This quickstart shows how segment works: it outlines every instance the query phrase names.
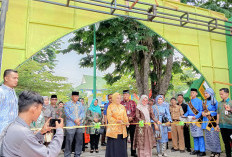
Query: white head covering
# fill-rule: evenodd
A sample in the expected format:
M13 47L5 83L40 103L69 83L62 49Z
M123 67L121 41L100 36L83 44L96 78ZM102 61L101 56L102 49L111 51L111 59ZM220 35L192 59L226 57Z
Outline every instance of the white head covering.
M143 106L142 102L146 97L148 100L148 96L144 95L142 95L137 106L138 109L143 113L145 117L145 121L148 123L150 123L150 116L148 108L150 106L148 104L144 105Z

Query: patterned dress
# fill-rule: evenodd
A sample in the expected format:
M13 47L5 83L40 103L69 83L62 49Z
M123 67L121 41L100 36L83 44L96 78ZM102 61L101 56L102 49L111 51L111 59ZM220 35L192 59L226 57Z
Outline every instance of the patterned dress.
M162 122L162 117L165 116L170 122L172 121L171 118L170 113L168 107L168 106L163 103L163 104L160 105L158 104L153 105L153 111L155 115L156 118L161 122ZM168 127L166 126L160 125L161 139L156 142L158 142L157 145L157 150L158 154L163 153L164 153L166 149L166 144L164 144L168 142Z
M210 131L205 128L208 126L208 123L203 123L202 125L202 129L205 129L205 139L206 149L212 152L219 153L221 153L221 147L220 143L219 132L215 131L214 127L216 127L217 126L213 124L213 126ZM216 120L218 104L218 102L217 101L215 105L213 105L211 104L211 100L207 100L206 107L207 105L207 109L210 111L210 115L214 118L210 121L212 121ZM207 117L203 117L203 121L209 121Z
M127 140L126 142L127 134L126 126L125 124L119 125L109 125L112 124L117 124L117 121L121 120L124 123L128 124L128 119L125 107L123 105L115 103L117 102L116 100L120 95L119 93L115 93L114 95L113 93L112 99L113 103L112 103L108 106L107 113L107 118L109 126L107 126L107 130L106 135L108 137L107 142L106 153L105 157L127 157Z
M100 122L101 122L102 117L99 113L95 112L92 112L92 111L88 109L86 113L86 117L85 122L86 120L86 125L94 125L94 118L97 118L99 123ZM88 127L86 131L87 134L95 134L95 130L97 130L93 127ZM98 130L99 132L99 129Z

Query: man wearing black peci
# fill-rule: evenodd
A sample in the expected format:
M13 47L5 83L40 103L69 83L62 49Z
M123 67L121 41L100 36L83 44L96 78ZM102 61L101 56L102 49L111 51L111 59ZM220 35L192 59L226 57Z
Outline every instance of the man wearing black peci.
M123 101L121 103L126 109L129 122L131 123L135 123L136 121L136 113L135 115L136 109L136 103L132 100L130 100L130 97L129 90L124 90L123 93ZM131 145L131 156L137 157L136 150L133 149L133 143L135 131L136 125L129 125L128 130L127 130L130 135Z

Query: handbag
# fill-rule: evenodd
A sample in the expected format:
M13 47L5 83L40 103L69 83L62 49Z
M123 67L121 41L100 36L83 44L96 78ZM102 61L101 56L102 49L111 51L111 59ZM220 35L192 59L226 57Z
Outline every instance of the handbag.
M163 115L161 121L162 123L166 123L170 121L169 120L165 115ZM159 111L157 106L155 105L158 115L159 118Z
M99 132L100 134L104 134L105 130L105 127L103 126L101 126Z
M162 117L162 123L166 123L170 121L169 120L164 114Z

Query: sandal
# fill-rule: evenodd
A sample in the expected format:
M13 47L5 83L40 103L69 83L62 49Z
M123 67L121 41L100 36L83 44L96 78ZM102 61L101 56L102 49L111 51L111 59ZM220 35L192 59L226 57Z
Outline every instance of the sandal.
M90 153L93 153L94 151L95 150L90 150Z

